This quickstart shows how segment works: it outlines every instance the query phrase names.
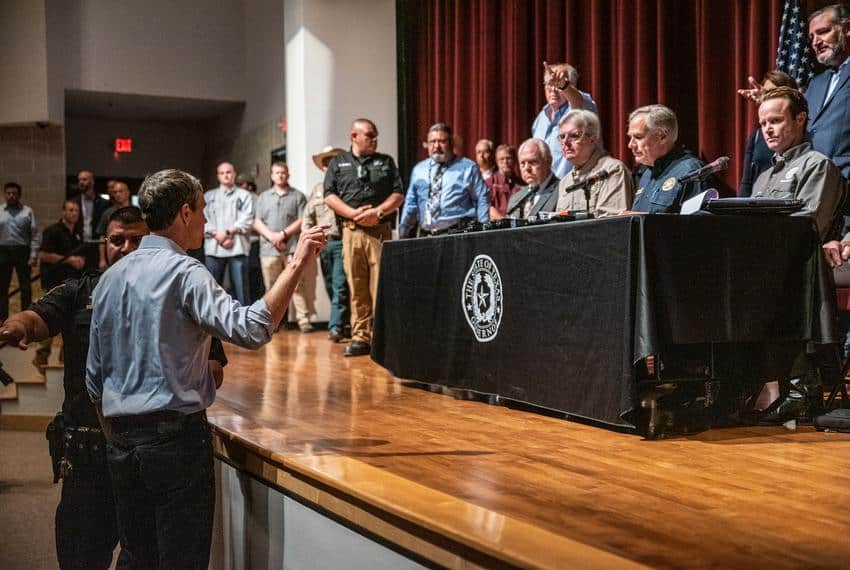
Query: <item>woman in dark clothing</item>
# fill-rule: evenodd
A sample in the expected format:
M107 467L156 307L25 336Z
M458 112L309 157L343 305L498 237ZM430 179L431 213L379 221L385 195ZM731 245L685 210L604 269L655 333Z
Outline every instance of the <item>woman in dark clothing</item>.
M767 146L759 127L757 127L748 139L743 162L743 170L738 192L739 197L751 196L753 184L760 174L772 166L773 153ZM761 92L765 92L778 87L785 86L798 89L796 81L786 73L779 71L770 71L764 75L760 89L747 91L759 91L759 103Z

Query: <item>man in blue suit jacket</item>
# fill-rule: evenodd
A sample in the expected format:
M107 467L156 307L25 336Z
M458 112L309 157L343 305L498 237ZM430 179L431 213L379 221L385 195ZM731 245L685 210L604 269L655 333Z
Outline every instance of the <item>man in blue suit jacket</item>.
M809 19L809 33L813 50L819 62L828 68L812 80L806 93L810 110L809 131L814 149L832 159L846 177L850 176L850 62L850 10L846 5L836 4L814 12Z
M809 33L813 50L819 62L829 68L811 80L806 96L810 109L809 131L813 148L832 159L846 177L850 177L850 62L850 9L845 5L835 4L814 12L809 19ZM832 265L837 265L850 258L850 233L840 243L836 241L828 242L823 246Z

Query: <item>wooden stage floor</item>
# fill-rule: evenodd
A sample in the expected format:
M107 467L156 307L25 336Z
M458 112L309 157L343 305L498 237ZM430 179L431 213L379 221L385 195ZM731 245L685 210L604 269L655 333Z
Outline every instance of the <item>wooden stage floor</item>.
M651 566L689 568L847 568L850 561L850 435L817 432L809 426L792 432L782 427L718 429L682 439L647 441L636 436L408 388L367 357L342 358L343 345L331 344L322 333L281 332L269 346L255 352L226 346L229 361L223 386L208 414L218 433L217 450L237 463L239 445L263 460L254 473L285 490L308 498L342 519L441 565L461 566L459 558L431 556L419 541L424 533L433 544L445 540L443 551L482 552L477 564L490 567L498 560L510 565L559 568ZM408 530L396 540L379 529L388 519ZM232 450L224 452L221 441L231 441Z

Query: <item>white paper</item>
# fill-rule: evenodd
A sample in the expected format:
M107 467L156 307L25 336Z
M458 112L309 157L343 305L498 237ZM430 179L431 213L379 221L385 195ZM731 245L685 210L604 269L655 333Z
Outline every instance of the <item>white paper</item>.
M705 203L709 200L718 198L719 194L716 189L711 188L685 201L682 205L680 215L690 215L700 211Z

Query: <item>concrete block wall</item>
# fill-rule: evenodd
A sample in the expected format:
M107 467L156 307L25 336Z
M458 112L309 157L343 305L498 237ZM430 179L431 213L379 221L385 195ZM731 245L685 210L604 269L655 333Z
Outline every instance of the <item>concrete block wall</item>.
M23 202L33 208L40 230L58 220L65 195L65 140L63 127L50 125L42 127L34 125L0 127L0 183L15 181L23 187Z

